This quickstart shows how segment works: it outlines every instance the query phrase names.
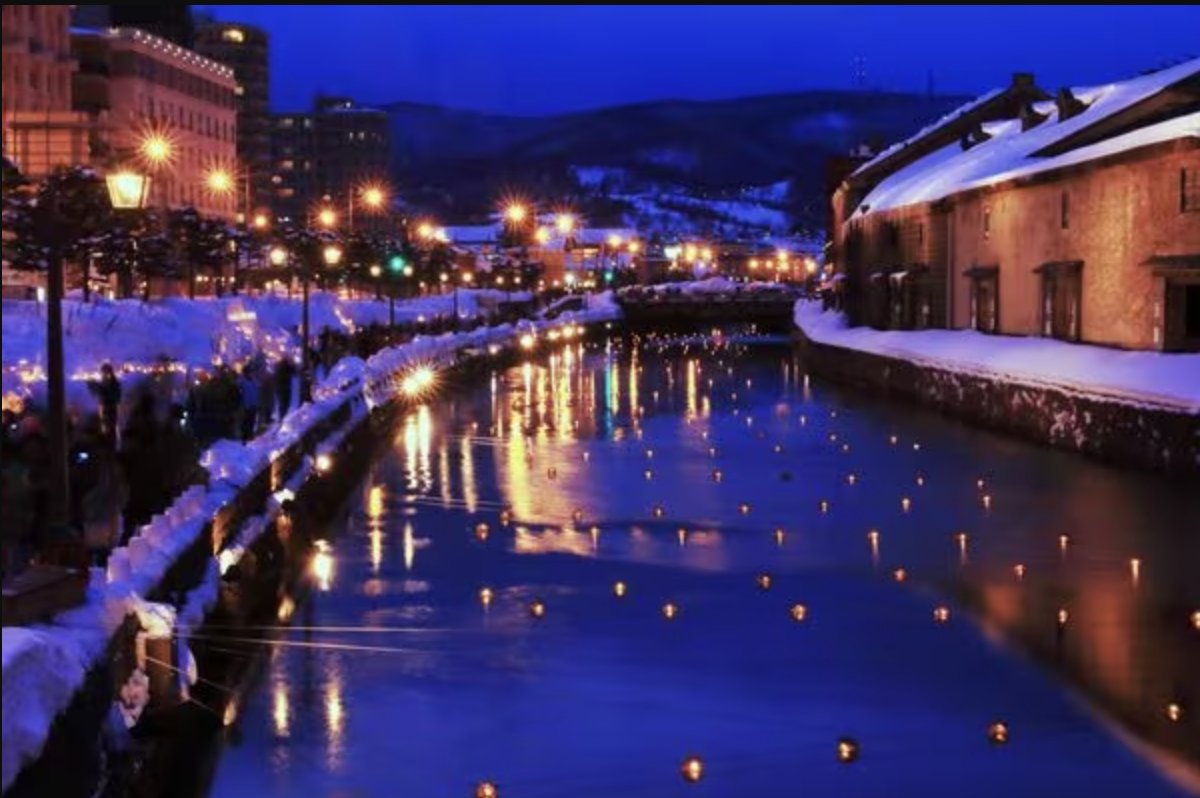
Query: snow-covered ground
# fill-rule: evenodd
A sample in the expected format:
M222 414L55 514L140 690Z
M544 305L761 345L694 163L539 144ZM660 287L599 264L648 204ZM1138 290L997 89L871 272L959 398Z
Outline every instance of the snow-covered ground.
M802 301L796 305L795 322L807 336L816 342L903 359L941 369L1039 385L1047 385L1124 402L1154 406L1200 415L1200 355L1117 350L1036 337L991 336L968 330L880 331L864 327L849 328L844 314L822 311L820 303Z
M786 212L773 204L749 197L740 200L726 199L701 199L687 194L665 190L657 190L647 193L612 194L612 198L628 203L634 210L626 216L626 222L644 233L655 232L685 235L714 235L731 238L751 233L782 234L788 229L789 224Z
M674 283L664 283L646 286L632 287L624 290L634 294L642 292L693 295L727 294L741 292L780 291L787 290L787 286L774 282L739 282L720 275L704 279Z
M543 335L552 340L576 334L579 325L613 320L621 314L610 292L592 297L587 310L563 315L555 320L477 328L472 331L417 338L408 343L381 352L366 362L346 357L314 391L314 401L295 409L283 422L247 444L220 440L201 459L211 478L208 486L194 485L160 515L154 517L124 546L113 550L106 569L92 568L86 602L55 617L49 624L3 630L3 714L0 718L3 750L3 789L7 789L25 763L39 756L54 720L67 706L86 675L128 613L141 613L148 606L142 597L153 590L178 558L193 545L208 519L236 496L238 490L313 426L350 401L354 417L408 389L404 377L416 367L446 365L462 349L484 347L535 346ZM210 567L209 578L187 598L181 618L190 623L198 622L216 597L215 568ZM246 522L251 534L262 529L282 497L277 493L265 516ZM351 425L344 426L319 448L326 451ZM307 464L289 485L294 490L307 474ZM248 542L245 529L240 542Z
M253 297L229 297L218 299L165 299L146 303L135 300L81 302L68 299L64 304L64 344L67 373L73 381L70 402L89 402L84 381L95 376L103 362L111 362L121 371L143 371L165 359L181 370L210 367L216 362L238 362L261 350L272 360L297 353L302 310L298 297L264 295ZM2 319L3 392L6 398L31 395L43 380L46 329L45 306L33 301L4 301ZM342 299L333 293L315 292L309 302L313 334L325 327L348 333L360 325L389 322L388 302L371 299ZM405 322L451 315L455 310L452 294L396 301L396 321ZM491 290L460 290L459 313L472 318L509 295Z

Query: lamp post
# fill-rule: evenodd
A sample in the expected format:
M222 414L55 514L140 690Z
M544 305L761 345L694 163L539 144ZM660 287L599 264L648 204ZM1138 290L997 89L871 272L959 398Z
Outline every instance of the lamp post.
M47 523L52 538L65 538L70 521L70 494L64 352L62 322L62 304L64 289L64 274L62 255L63 221L57 187L51 182L47 186L45 210L39 221L42 240L47 242L47 369L49 461ZM122 171L110 175L105 179L113 209L132 209L144 207L149 181L148 176Z
M272 267L279 269L287 265L288 257L288 251L281 246L273 246L268 253L268 260ZM290 301L292 295L293 283L291 275L287 275L287 297Z
M311 401L312 367L310 348L310 293L311 269L306 267L303 273L302 290L302 357L300 395L301 403ZM324 247L321 253L323 263L331 268L341 262L342 250L332 243Z

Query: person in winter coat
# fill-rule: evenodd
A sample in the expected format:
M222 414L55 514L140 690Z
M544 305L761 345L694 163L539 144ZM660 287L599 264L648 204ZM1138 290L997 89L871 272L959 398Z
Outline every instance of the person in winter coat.
M276 369L275 375L276 387L275 391L278 404L278 417L281 422L291 408L292 386L297 370L290 358L285 357L280 362Z
M248 365L241 372L239 381L241 405L241 438L243 442L247 442L253 438L257 432L260 403L259 383L257 377Z
M89 387L97 397L102 435L110 441L115 441L118 424L118 411L122 395L122 387L115 374L113 366L109 363L104 363L101 368L101 380L90 383Z

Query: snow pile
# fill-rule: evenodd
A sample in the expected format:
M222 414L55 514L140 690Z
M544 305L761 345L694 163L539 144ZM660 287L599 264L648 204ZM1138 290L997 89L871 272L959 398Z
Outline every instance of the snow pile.
M209 368L215 363L239 363L261 351L271 361L298 355L302 305L298 294L291 298L281 295L195 299L173 298L151 301L98 299L92 302L65 300L63 309L66 370L70 381L68 401L75 407L89 407L94 401L85 387L88 380L97 378L100 365L111 361L127 379L167 362L180 376L195 368ZM31 398L43 389L46 326L45 305L31 301L4 300L2 318L3 391L6 397ZM345 333L364 325L389 323L389 306L386 301L341 299L333 293L317 292L310 297L310 323L314 334L325 327ZM453 315L455 303L452 293L397 301L395 312L397 323L415 322ZM457 308L464 317L483 316L510 295L494 290L460 289Z
M5 627L3 631L3 754L2 767L3 787L7 789L24 764L41 750L50 722L69 701L76 687L82 683L86 669L85 662L69 639L37 629ZM46 679L46 674L54 674L56 678Z
M803 301L796 304L795 321L807 337L816 342L901 359L939 369L1043 387L1054 387L1106 399L1200 415L1200 355L1116 350L1043 338L996 336L966 330L882 331L862 327L848 328L844 314L822 311L820 303Z

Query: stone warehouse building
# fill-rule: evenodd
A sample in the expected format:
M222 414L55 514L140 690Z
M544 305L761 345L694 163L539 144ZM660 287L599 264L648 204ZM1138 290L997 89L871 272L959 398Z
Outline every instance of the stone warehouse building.
M845 300L853 322L885 329L966 328L988 333L1041 336L1134 349L1200 352L1200 58L1118 83L1049 93L1037 87L1032 76L1018 73L1008 87L986 94L860 166L834 193L835 264L844 274Z

